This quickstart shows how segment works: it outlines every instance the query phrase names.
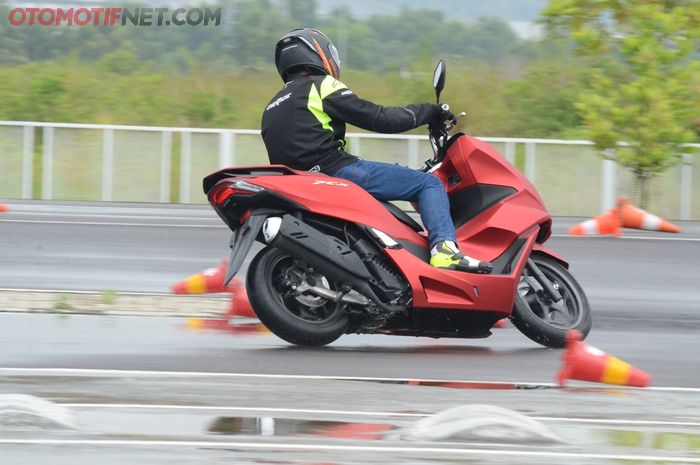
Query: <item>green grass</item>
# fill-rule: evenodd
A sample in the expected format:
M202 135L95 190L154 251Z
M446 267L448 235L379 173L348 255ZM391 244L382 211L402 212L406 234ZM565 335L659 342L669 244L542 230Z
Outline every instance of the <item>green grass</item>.
M53 308L56 310L74 310L74 307L70 304L68 296L64 294L60 294L62 295L57 296L56 300L55 300Z
M101 303L105 305L113 305L116 301L119 295L117 291L111 290L104 290L100 292L101 298Z
M20 198L22 194L23 143L23 128L19 127L0 127L0 197Z

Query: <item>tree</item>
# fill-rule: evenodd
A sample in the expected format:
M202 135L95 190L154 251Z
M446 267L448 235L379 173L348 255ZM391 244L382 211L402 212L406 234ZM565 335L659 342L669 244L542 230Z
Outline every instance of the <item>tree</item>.
M572 60L566 61L560 59L556 61L550 59L537 62L532 64L521 79L510 84L508 91L508 106L512 121L507 135L518 137L565 137L579 127L581 122L574 105L578 94L581 90L580 76L582 71Z
M274 51L277 40L292 28L290 18L281 12L274 9L268 0L259 0L259 1L242 3L240 17L232 36L236 46L234 55L240 65L247 69L274 69Z
M617 149L617 161L632 170L635 177L634 196L644 209L649 202L649 179L677 163L683 144L694 140L692 128L700 100L693 87L700 75L700 65L692 56L697 53L700 34L700 3L696 0L649 0L645 1L593 0L551 0L543 13L552 31L564 31L573 39L579 54L587 58L590 66L587 78L588 89L581 92L577 104L589 136L600 150L614 149L620 140L630 144Z

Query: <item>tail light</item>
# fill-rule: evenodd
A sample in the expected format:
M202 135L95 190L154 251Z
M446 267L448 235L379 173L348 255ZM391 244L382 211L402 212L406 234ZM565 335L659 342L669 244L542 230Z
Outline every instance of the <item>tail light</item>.
M251 196L266 189L244 181L235 181L233 182L226 182L216 185L209 194L209 199L212 204L217 207L222 207L231 196Z

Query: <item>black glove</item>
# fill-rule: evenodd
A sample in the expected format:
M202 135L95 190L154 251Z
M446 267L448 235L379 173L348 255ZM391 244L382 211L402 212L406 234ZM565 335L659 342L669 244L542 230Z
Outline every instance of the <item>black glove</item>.
M456 120L456 116L450 110L448 104L434 104L433 107L433 114L430 123L429 122L430 127L438 127L446 121L454 122Z

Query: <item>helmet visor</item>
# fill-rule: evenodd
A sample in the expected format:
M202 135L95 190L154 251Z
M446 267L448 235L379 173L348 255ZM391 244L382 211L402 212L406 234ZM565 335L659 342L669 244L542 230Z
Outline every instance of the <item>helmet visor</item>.
M338 51L334 44L329 42L328 49L333 59L339 67L341 64L341 62Z

